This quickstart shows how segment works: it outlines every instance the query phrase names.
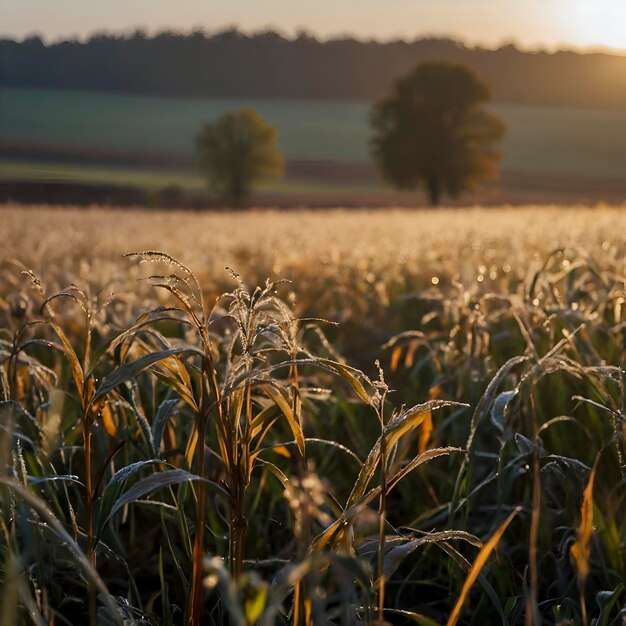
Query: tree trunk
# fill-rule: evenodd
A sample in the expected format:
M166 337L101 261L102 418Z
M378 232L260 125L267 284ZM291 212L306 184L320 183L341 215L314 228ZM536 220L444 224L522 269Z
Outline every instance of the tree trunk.
M440 183L439 179L436 177L431 177L426 180L427 185L427 189L430 202L432 206L438 206L440 201L441 194Z

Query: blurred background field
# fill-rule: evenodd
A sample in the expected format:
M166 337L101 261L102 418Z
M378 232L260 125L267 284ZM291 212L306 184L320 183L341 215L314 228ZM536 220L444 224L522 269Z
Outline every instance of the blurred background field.
M365 204L411 203L421 201L412 194L399 194L382 184L369 160L369 101L339 101L193 98L185 99L111 94L87 91L5 88L0 91L0 150L0 181L72 182L99 185L131 185L155 191L173 185L199 194L206 183L194 164L193 138L203 121L230 110L252 105L279 131L279 147L287 159L286 178L261 185L259 199L264 203L286 205L310 202L328 205L336 193L336 203ZM470 202L579 202L617 201L626 191L626 112L496 103L490 106L503 120L508 128L502 147L501 175L489 192L470 198Z
M365 310L355 310L360 322L371 323L366 306L405 306L403 297L427 288L450 288L455 282L471 290L515 292L553 249L585 250L590 259L611 256L617 261L625 245L622 234L626 226L626 215L617 207L543 206L430 210L303 210L295 212L265 209L240 213L125 210L36 207L4 206L0 234L4 242L2 258L5 263L13 259L45 277L53 290L79 278L101 288L114 279L132 283L124 276L131 270L122 257L128 252L161 249L193 267L206 287L218 295L230 279L224 267L233 267L250 286L266 280L291 279L303 313L333 318L326 309L334 298L364 297ZM379 319L382 333L389 320ZM37 241L36 246L23 245L26 240ZM339 316L345 318L350 307ZM390 336L397 330L389 327Z

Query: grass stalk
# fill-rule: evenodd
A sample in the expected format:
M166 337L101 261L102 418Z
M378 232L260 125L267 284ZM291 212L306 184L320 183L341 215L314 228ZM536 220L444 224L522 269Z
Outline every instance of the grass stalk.
M215 379L215 374L210 353L210 345L207 338L200 328L206 355L202 358L202 396L200 404L200 410L196 418L196 425L198 436L196 454L196 473L200 479L198 483L195 534L192 559L191 594L189 603L188 622L189 626L199 626L203 618L203 602L204 596L202 587L203 571L204 543L206 512L206 496L207 492L205 458L205 445L207 425L210 414L211 399L215 399L219 414L221 416L221 407L219 391Z
M539 585L538 556L537 549L541 511L542 488L541 483L541 469L538 455L535 450L532 454L532 466L533 476L531 521L529 533L529 550L528 554L530 579L530 592L527 602L525 617L525 626L539 626L541 622L538 606L538 591ZM536 439L538 428L537 402L534 391L530 395L532 430L533 440Z
M385 439L384 435L381 440L380 480L381 492L379 500L378 515L378 532L379 546L377 558L378 600L378 621L383 624L384 618L385 592L384 560L385 552L386 505L387 501L387 474L386 470L387 456Z
M380 440L380 470L379 474L380 488L380 495L378 505L378 543L377 566L377 576L378 622L384 623L385 591L386 584L384 572L384 566L386 535L387 489L387 451L386 430L384 414L386 397L388 389L384 379L384 374L379 362L377 360L379 375L378 388L373 403L378 419L381 433Z
M196 454L196 472L200 479L197 488L197 504L195 524L195 534L192 557L191 595L189 603L188 626L198 626L202 623L203 613L203 593L202 586L204 546L204 530L206 511L206 484L203 480L205 476L204 447L207 420L204 415L199 415L196 424L198 435Z
M97 563L95 547L94 526L94 512L95 494L93 484L93 461L92 454L93 422L90 402L84 400L84 405L82 421L83 431L83 449L85 470L86 520L86 525L85 529L86 535L86 557L95 570L97 569ZM93 581L89 580L87 588L90 622L91 626L96 626L97 621L96 606L96 590ZM89 388L86 384L85 388Z
M531 522L529 536L529 562L530 584L530 592L527 603L525 618L525 626L537 626L541 623L538 613L538 596L539 576L537 558L537 547L540 519L541 495L541 489L540 466L538 457L535 452L532 459L533 475L532 510L531 513Z

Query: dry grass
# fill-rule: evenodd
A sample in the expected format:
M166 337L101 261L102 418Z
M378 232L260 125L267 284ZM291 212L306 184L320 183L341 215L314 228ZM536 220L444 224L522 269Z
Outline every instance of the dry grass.
M312 210L292 212L270 211L252 211L239 214L159 212L5 207L2 214L3 259L18 258L36 271L41 269L56 275L89 276L97 262L99 278L109 279L127 268L120 268L120 257L130 250L166 249L173 256L197 268L203 281L223 281L223 266L231 266L251 281L257 276L284 277L295 272L334 273L339 280L356 267L368 279L368 273L391 275L405 273L430 278L444 271L465 282L477 279L479 267L486 265L485 274L506 272L504 264L520 276L547 252L559 246L583 245L592 254L605 254L607 245L621 245L626 219L626 213L617 208L535 207L503 209L431 210L326 211Z
M506 623L618 624L623 617L626 540L624 342L626 319L625 215L618 210L539 207L509 210L244 212L236 215L3 207L0 300L0 624L25 623L249 624ZM168 252L129 258L121 255L142 249ZM264 282L288 278L292 284Z

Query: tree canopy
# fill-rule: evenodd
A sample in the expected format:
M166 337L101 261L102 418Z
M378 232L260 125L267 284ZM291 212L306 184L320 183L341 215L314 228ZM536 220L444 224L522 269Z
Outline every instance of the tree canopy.
M482 105L490 98L489 86L477 73L467 66L442 62L427 62L416 67L413 71L397 80L389 93L378 100L373 107L371 119L374 132L372 144L373 157L384 179L401 189L414 189L419 186L425 186L432 204L438 204L443 194L456 197L464 190L473 188L479 183L494 176L500 155L495 146L503 136L505 129L499 118L485 110Z
M275 128L264 121L255 109L246 108L241 110L225 113L214 121L206 123L202 128L196 138L197 165L206 175L210 190L229 206L239 207L249 195L254 184L264 179L282 176L285 161L276 146L277 132Z

